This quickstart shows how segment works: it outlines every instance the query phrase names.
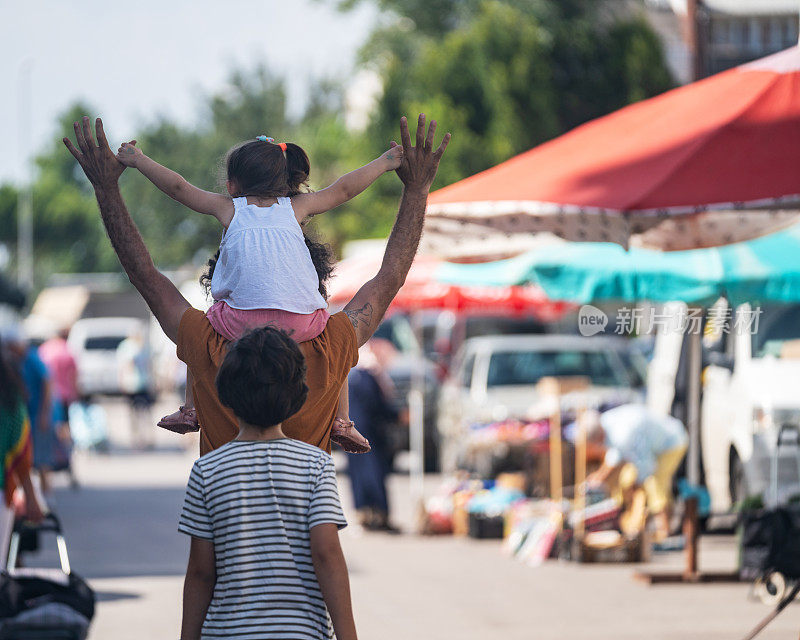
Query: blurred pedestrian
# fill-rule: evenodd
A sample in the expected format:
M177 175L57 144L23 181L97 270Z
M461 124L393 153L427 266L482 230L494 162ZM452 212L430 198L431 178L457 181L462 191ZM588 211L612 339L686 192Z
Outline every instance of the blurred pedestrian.
M72 437L69 419L71 405L79 400L78 377L78 372L76 360L67 343L69 328L62 328L55 336L45 341L39 348L38 353L50 373L54 393L53 402L55 406L56 422L56 439L54 455L54 470L64 470L69 473L72 487L78 486L71 464Z
M43 517L42 509L36 497L30 474L32 466L33 447L31 440L31 426L25 402L26 392L22 378L3 339L0 339L0 479L4 498L0 503L0 566L5 567L10 537L14 522L13 499L16 488L21 486L25 500L25 518L39 523Z
M77 362L68 345L67 340L69 329L65 327L55 336L45 341L39 348L39 356L47 367L52 377L53 387L57 397L64 406L64 410L68 411L70 405L79 399Z
M392 458L391 441L389 430L397 421L398 415L389 398L391 382L381 369L377 359L368 357L368 353L362 353L361 364L356 368L352 369L348 377L349 386L350 414L360 427L363 435L371 442L372 450L368 453L357 455L347 453L348 467L354 502L361 525L368 530L396 532L396 528L391 525L389 515L390 511L386 483L386 479L391 470Z
M54 465L54 458L56 451L56 418L60 415L58 406L54 401L54 393L48 370L38 354L37 348L28 343L20 331L14 330L7 334L6 344L21 373L26 392L28 416L30 420L33 449L33 466L38 473L42 492L49 497L50 491L49 475Z
M150 367L150 352L143 335L137 331L121 342L117 348L116 354L120 379L120 388L129 401L131 438L135 448L146 448L152 446L150 425L152 421L151 408L154 403L152 377Z
M640 404L627 404L602 413L588 412L585 417L588 441L605 443L607 450L602 467L587 478L587 484L597 486L612 478L616 472L629 472L646 492L648 513L654 518L656 540L665 539L669 534L669 513L672 501L672 488L673 478L686 453L688 445L688 436L682 422L668 415L661 415Z

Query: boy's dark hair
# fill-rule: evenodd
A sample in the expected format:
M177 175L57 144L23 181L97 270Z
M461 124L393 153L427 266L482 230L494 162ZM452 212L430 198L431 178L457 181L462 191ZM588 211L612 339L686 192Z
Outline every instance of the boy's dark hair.
M299 411L306 399L308 390L305 380L306 372L305 360L296 343L283 332L268 326L250 331L232 344L217 373L216 386L221 403L232 410L237 417L248 424L265 428L281 423Z
M293 143L286 143L285 153L279 144L257 140L242 143L228 152L226 163L227 179L233 183L235 190L234 196L289 197L301 193L301 188L305 187L310 173L310 163L307 155L301 147Z

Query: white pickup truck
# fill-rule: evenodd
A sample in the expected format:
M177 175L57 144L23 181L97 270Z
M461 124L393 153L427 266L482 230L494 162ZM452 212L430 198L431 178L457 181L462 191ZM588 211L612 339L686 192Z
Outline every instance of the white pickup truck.
M768 500L775 496L764 495L770 484L778 434L782 427L800 428L800 306L792 305L765 306L755 309L743 304L730 315L726 332L722 332L712 349L704 346L700 427L701 458L704 481L711 498L711 513L721 514L728 511L744 498L759 495ZM679 360L686 352L683 335L677 332L665 332L657 335L654 356L648 372L648 403L654 409L666 412L671 411ZM797 447L784 446L779 449L777 495L780 501L800 492ZM703 341L709 342L708 330Z
M800 428L800 306L762 306L756 333L733 331L728 337L727 362L709 365L705 371L703 389L701 443L706 483L712 498L712 511L728 509L747 496L763 495L769 484L779 430L783 427ZM800 479L798 475L798 449L790 446L780 448L778 459L778 500L800 492ZM747 304L736 310L739 317L752 312Z

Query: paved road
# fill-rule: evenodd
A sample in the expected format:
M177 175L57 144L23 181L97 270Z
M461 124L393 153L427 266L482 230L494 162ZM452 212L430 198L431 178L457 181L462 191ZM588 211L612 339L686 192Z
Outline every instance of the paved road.
M591 638L736 640L768 611L763 605L749 600L747 585L643 586L633 580L631 566L582 566L553 562L534 570L504 556L497 543L410 535L392 536L365 533L351 526L341 534L351 573L355 609L361 638L418 638L474 640L510 640ZM65 523L73 567L92 582L100 601L90 640L135 640L178 637L181 590L188 543L174 528L196 442L159 433L155 452L138 453L125 450L125 432L115 432L118 453L108 456L78 456L75 465L83 487L75 491L63 487L56 492L57 508ZM732 568L735 556L732 538L715 537L704 539L701 561L706 569ZM796 639L800 630L800 604L790 606L760 637L771 640ZM391 488L400 525L409 526L412 519L406 480L395 476ZM659 557L659 565L679 567L680 555ZM340 476L340 488L346 503L350 500L346 476ZM111 416L117 416L120 408L110 404Z

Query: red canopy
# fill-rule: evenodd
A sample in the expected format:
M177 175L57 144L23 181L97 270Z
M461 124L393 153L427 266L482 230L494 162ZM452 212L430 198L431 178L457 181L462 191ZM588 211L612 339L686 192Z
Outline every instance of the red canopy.
M433 193L429 200L427 246L442 255L458 254L453 241L479 242L477 254L492 244L519 242L519 236L547 230L570 240L614 241L627 246L630 236L639 236L640 243L663 249L687 249L745 240L788 225L795 219L800 199L800 47L793 48L632 105L591 122L490 169Z
M415 259L404 286L400 289L391 306L395 311L447 310L465 313L499 313L513 315L531 315L545 321L556 320L575 307L567 303L549 300L541 289L535 286L511 286L507 287L461 286L440 283L435 281L435 272L441 261L435 258L420 256ZM368 278L377 273L383 255L371 253L346 259L339 263L330 286L329 302L334 306L344 305L351 299Z

